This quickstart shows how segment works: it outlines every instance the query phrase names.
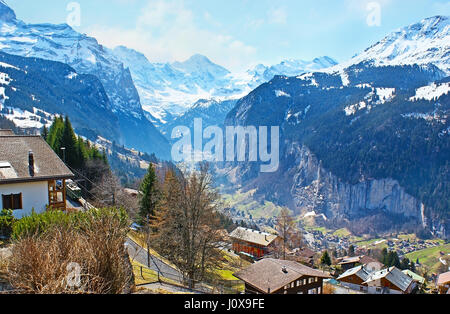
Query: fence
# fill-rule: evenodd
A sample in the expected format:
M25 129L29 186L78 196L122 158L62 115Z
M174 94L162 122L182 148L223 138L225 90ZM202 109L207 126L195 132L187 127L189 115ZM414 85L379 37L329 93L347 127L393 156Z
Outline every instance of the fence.
M243 283L239 280L205 280L201 282L194 282L190 279L184 278L180 275L151 270L142 266L133 266L135 275L139 276L140 281L144 281L139 286L157 283L162 283L174 286L192 292L208 294L241 294L243 291Z

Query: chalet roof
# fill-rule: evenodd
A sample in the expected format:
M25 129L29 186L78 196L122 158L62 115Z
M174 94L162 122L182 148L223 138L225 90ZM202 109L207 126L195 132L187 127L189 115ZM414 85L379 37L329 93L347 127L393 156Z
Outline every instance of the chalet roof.
M341 262L338 264L341 265L353 263L359 263L361 258L360 256L355 256L357 257L347 257L343 258Z
M361 256L360 257L359 263L364 264L369 264L374 263L382 265L382 263L375 259L369 256L365 255Z
M448 272L440 274L437 281L437 285L444 285L450 283L450 272Z
M239 227L233 231L230 235L230 238L248 242L264 246L268 246L269 245L279 237L276 235L271 234L250 229Z
M304 247L299 249L295 251L299 256L307 258L313 258L316 253L317 252L315 252L307 247Z
M318 277L323 278L332 278L329 275L321 271L313 269L299 263L292 261L277 260L277 259L266 258L233 275L264 293L268 293L277 291L289 284L299 279L304 276Z
M0 136L13 136L15 135L13 131L12 130L0 129Z
M0 135L0 184L15 183L33 181L40 181L52 179L65 179L73 177L73 174L43 139L39 136L30 136ZM34 176L29 166L29 155L32 151L34 160Z
M367 281L369 278L371 273L368 269L363 266L359 266L348 270L342 274L342 275L337 278L339 280L355 275L359 277L363 282Z
M348 257L344 257L339 264L339 265L343 265L350 264L359 263L363 265L372 265L377 264L378 269L382 268L383 264L377 260L369 256L365 255L360 255L362 256Z
M369 284L375 282L373 281L379 280L383 278L387 280L397 287L402 291L406 291L413 281L413 279L402 272L402 271L395 267L391 267L391 268L378 271L371 274L369 278L364 284Z
M403 270L402 272L410 277L414 280L422 284L425 282L425 278L415 273L410 270Z

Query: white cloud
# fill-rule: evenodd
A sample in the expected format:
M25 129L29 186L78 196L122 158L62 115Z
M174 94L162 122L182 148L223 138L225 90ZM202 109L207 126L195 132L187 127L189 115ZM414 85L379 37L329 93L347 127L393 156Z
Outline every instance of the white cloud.
M232 70L239 70L245 67L253 58L256 52L255 48L240 41L227 34L216 33L208 29L202 28L197 25L193 12L186 7L183 0L149 0L136 22L136 26L131 29L115 28L100 26L89 27L85 32L98 39L100 43L108 47L124 45L144 53L151 62L171 62L177 60L184 60L197 53L204 54L216 62Z
M288 16L285 8L278 8L274 9L271 9L268 13L269 21L274 24L286 24L287 22L287 18Z

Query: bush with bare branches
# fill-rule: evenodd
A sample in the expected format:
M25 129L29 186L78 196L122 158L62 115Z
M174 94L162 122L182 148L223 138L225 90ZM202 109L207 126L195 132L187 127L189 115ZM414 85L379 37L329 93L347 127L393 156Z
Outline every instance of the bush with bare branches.
M44 231L26 235L15 240L8 268L8 278L14 289L19 293L54 294L90 293L99 294L115 294L128 292L133 281L129 260L124 245L128 229L121 216L113 209L103 209L81 214L72 214L71 223L67 224L66 220L60 224L55 222Z

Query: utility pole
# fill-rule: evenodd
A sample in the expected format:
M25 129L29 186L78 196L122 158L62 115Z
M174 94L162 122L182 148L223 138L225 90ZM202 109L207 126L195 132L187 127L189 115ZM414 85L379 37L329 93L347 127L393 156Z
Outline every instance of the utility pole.
M148 232L147 230L147 254L148 266L150 269L151 265L151 261L150 248L149 244L150 240L150 231L151 233L150 226L150 217L148 214L147 219L148 219L147 228Z
M63 147L61 149L63 152L63 160L66 165L66 149L67 148Z

